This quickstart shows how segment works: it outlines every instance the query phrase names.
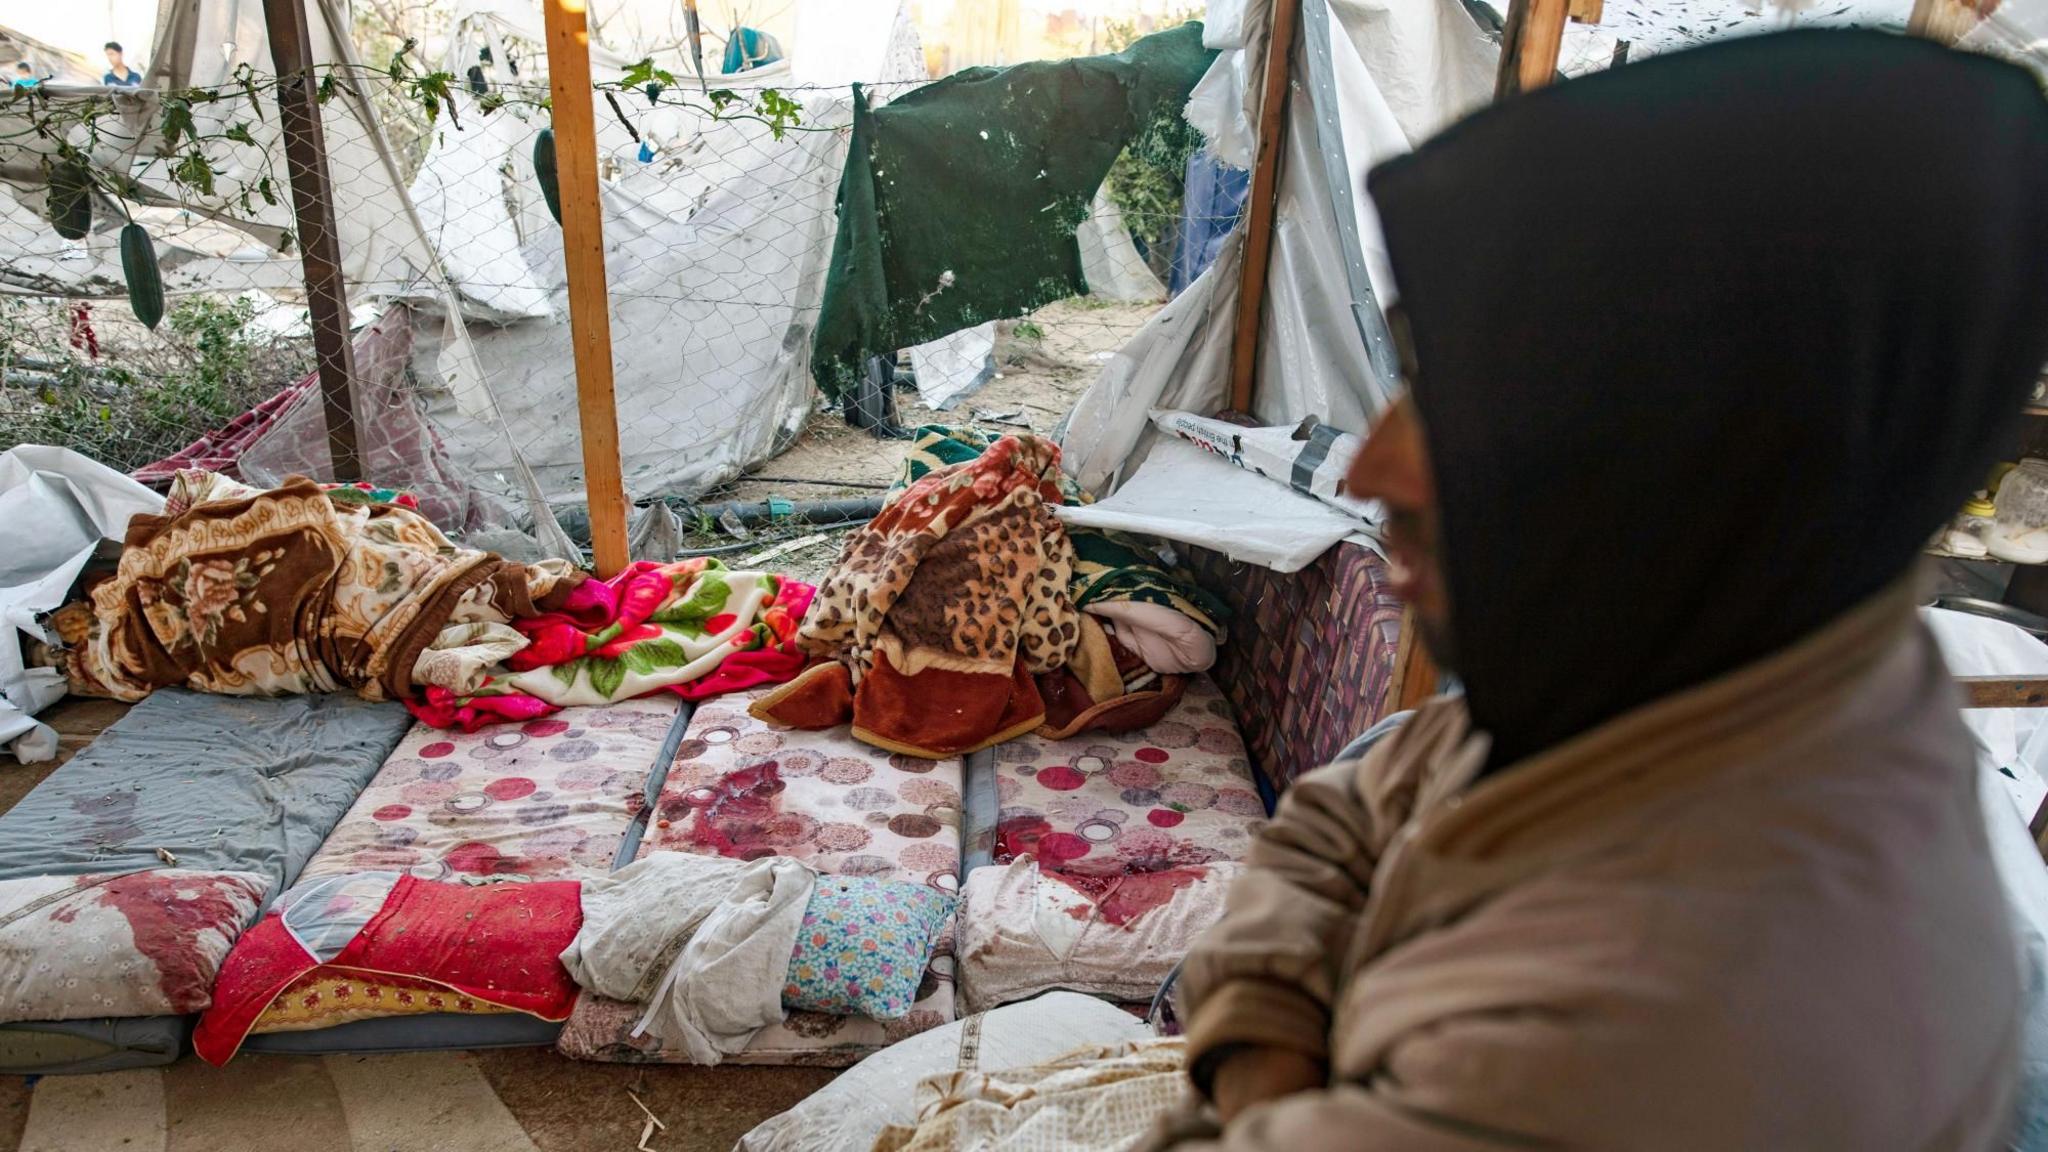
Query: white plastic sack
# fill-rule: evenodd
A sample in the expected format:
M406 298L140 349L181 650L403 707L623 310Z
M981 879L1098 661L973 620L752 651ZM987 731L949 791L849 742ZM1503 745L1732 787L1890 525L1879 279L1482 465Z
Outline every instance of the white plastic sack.
M126 476L68 449L22 444L0 454L0 743L25 764L48 759L58 750L55 732L31 718L66 694L65 678L54 669L26 669L21 642L23 632L45 643L52 640L35 620L38 615L61 606L69 588L105 540L115 553L133 515L161 513L164 499Z
M1149 1037L1147 1026L1125 1011L1092 997L1058 992L1024 1003L1007 1006L912 1037L866 1059L793 1108L758 1125L740 1139L733 1152L868 1152L885 1126L916 1123L916 1086L927 1077L973 1068L999 1069L1044 1063L1079 1047L1120 1044Z

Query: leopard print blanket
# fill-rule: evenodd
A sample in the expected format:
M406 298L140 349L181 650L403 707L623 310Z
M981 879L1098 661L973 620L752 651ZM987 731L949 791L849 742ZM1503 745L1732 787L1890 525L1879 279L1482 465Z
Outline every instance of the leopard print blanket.
M1048 506L1060 504L1058 447L1035 435L1004 436L979 457L934 471L896 495L876 518L851 535L798 633L805 651L846 664L856 690L882 653L894 672L912 678L930 669L1009 676L1019 667L1033 675L1065 666L1079 641L1079 618L1068 591L1075 559L1072 543Z

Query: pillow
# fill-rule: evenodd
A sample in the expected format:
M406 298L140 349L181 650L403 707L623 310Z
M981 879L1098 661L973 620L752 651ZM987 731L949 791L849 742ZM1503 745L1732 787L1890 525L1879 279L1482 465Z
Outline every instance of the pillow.
M791 958L782 1000L786 1009L887 1020L899 1019L910 1011L934 949L952 913L955 898L923 884L851 876L820 876L812 893Z
M249 873L154 869L119 875L49 876L0 881L0 1022L191 1014L209 1007L214 979L232 943L250 921L269 886L265 877Z

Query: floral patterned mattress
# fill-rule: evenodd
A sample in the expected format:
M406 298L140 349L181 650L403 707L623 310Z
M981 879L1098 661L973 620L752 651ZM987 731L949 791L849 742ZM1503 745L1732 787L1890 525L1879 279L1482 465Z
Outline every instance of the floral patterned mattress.
M415 724L301 874L300 882L353 872L400 871L428 880L561 880L603 875L610 870L625 831L644 806L648 781L667 744L682 702L666 695L591 707L577 707L521 724L492 725L469 735Z
M993 863L1004 864L1031 855L1043 866L1085 875L1112 876L1242 859L1268 814L1255 786L1242 739L1219 690L1206 676L1190 677L1183 699L1165 719L1145 729L1123 734L1090 733L1060 742L1027 737L999 746L984 763L992 775L999 812L994 826ZM975 791L986 792L986 781L977 779Z
M639 852L680 851L748 858L777 855L793 857L826 874L868 876L919 882L953 894L960 886L962 764L958 759L937 762L883 752L854 740L847 730L804 732L777 729L746 714L753 695L738 694L701 703L673 757ZM950 935L939 945L910 1014L892 1022L798 1012L762 1033L733 1063L848 1065L889 1044L954 1019L954 946ZM624 1062L669 1062L682 1057L663 1052L651 1037L629 1035L640 1013L638 1006L584 996L565 1027L557 1047L571 1057Z

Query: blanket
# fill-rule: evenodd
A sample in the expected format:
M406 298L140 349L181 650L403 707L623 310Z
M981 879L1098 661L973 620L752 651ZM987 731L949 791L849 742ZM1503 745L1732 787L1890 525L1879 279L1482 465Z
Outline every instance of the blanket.
M798 728L826 728L851 720L856 738L891 752L937 760L1001 743L1042 725L1046 709L1032 676L1064 667L1080 638L1080 624L1068 592L1074 550L1049 506L1059 503L1057 446L1034 435L1005 436L977 458L933 472L896 494L873 521L852 533L798 632L802 649L829 660L751 706L756 717Z
M193 1032L194 1052L217 1067L231 1058L273 1000L311 973L350 974L438 986L470 1000L555 1021L567 1019L578 988L556 958L575 937L582 924L578 882L562 881L476 886L430 882L391 873L364 873L314 882L294 890L236 942L220 969L211 1004Z
M926 1079L917 1087L918 1123L885 1127L874 1145L875 1152L953 1152L969 1148L984 1152L1122 1152L1142 1145L1149 1131L1186 1098L1185 1044L1180 1039L1150 1039L1119 1044L1085 1047L1040 1065L999 1071L964 1068Z
M117 574L91 590L89 619L56 622L67 646L58 658L74 693L135 701L159 687L178 685L221 695L274 695L355 690L368 699L405 699L415 694L415 667L452 621L502 623L558 605L582 578L560 561L528 566L453 545L429 520L401 506L335 498L313 481L295 476L274 490L254 489L209 472L179 472L161 515L137 515L131 520Z
M813 586L768 573L732 571L713 558L693 558L672 563L636 562L608 581L587 580L573 589L557 610L511 621L512 641L504 646L493 625L479 624L464 637L449 637L451 651L467 652L476 674L457 687L428 686L422 702L408 703L415 715L432 726L473 731L492 722L536 719L568 706L601 705L665 690L691 700L788 681L802 671L808 659L797 647L797 626L814 597ZM437 651L435 659L463 658Z
M648 1006L633 1033L649 1032L697 1064L713 1064L744 1049L760 1030L783 1020L783 985L817 875L810 868L785 856L745 861L661 851L606 877L586 882L583 895L584 925L560 959L579 984L602 996Z

